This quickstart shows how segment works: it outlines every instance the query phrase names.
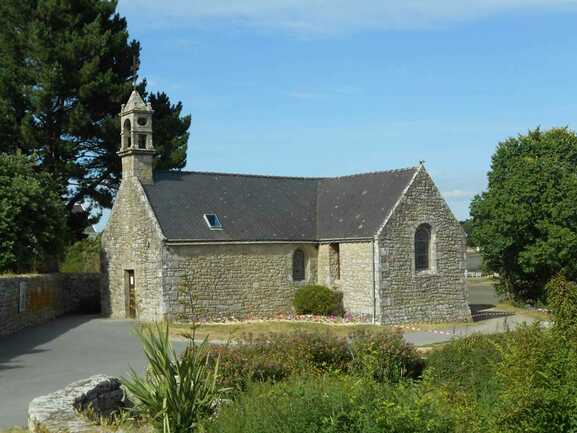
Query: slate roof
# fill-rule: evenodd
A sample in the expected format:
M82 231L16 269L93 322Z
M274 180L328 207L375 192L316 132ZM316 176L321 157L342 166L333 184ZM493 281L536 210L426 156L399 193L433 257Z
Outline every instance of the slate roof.
M170 240L213 241L313 241L335 239L370 238L375 234L411 180L417 168L404 169L331 178L302 178L196 172L165 172L157 173L153 184L144 186L146 194L166 238ZM202 215L216 213L222 224L224 230L210 230Z

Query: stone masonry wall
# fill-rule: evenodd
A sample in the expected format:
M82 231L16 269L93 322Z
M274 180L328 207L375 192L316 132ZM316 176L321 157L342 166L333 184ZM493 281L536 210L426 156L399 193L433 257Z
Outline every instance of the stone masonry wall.
M343 303L346 312L351 314L356 317L366 320L372 319L374 310L373 303L373 246L372 242L359 242L355 243L340 243L340 273L341 277L337 287L343 292Z
M109 221L102 237L103 252L101 261L104 278L102 294L102 304L103 314L115 318L127 318L126 280L126 270L134 270L135 279L136 319L151 321L164 317L161 304L162 292L162 234L152 210L149 205L141 184L134 176L122 180Z
M233 317L238 318L269 317L277 313L290 311L296 287L317 281L317 247L309 244L290 244L248 244L168 246L165 252L163 275L164 279L165 295L164 302L167 307L168 317L173 318L182 313L188 319L197 318L216 320ZM302 248L306 256L306 280L302 282L292 282L292 255L296 248ZM187 311L184 304L188 299L179 298L179 288L183 287L184 281L193 296L194 311Z
M332 288L335 286L334 282L331 278L330 269L330 249L329 244L320 244L318 248L318 284L321 285Z
M427 172L421 169L379 236L380 274L380 295L382 299L381 322L386 323L431 322L471 320L470 311L466 302L465 283L465 237L462 229L445 202ZM431 270L416 272L414 257L414 236L416 228L423 223L428 223L432 227Z
M44 323L66 313L73 312L98 312L100 305L100 274L44 274L34 275L0 276L0 336L12 334L24 328Z

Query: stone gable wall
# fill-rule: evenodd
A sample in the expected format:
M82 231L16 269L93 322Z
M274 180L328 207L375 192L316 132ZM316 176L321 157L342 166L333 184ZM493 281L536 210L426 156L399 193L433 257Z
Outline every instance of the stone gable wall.
M95 313L100 310L100 292L101 274L94 274L70 273L68 274L51 274L0 276L0 336L12 334L28 327L38 325L70 312Z
M471 320L470 311L466 302L465 275L465 235L460 225L453 215L428 174L421 168L379 236L379 261L381 308L381 322L386 323L434 322ZM434 265L430 271L416 272L414 261L414 232L421 223L428 223L432 228L432 258Z
M140 183L134 176L122 180L108 224L102 236L102 267L104 278L102 297L102 306L103 314L115 318L126 318L126 270L134 270L137 319L148 321L162 319L163 311L161 303L162 295L162 233Z
M168 246L165 251L164 264L164 280L165 294L164 303L167 307L168 318L177 318L181 313L188 319L197 318L216 320L231 318L270 317L277 313L291 312L293 299L296 287L317 281L317 248L310 244L250 244ZM292 282L292 254L298 247L304 250L306 257L306 280L302 282ZM194 312L184 307L189 298L179 299L179 290L184 283L193 294Z

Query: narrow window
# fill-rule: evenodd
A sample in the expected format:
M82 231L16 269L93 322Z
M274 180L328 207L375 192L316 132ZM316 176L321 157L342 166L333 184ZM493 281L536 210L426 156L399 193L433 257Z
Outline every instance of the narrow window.
M124 123L123 129L124 141L124 148L130 148L132 144L131 143L131 123L129 119L126 119Z
M204 217L205 221L211 230L220 230L224 229L217 215L212 213L210 214L204 214Z
M330 250L329 261L331 280L340 280L341 276L340 255L340 246L338 243L330 244Z
M292 271L293 281L305 281L305 255L302 249L298 249L294 251L293 255L292 266L293 264Z
M134 270L125 270L125 285L126 307L126 314L127 318L132 319L136 319L136 308L135 285L135 275Z
M415 271L421 271L430 269L430 253L431 233L431 229L430 225L426 224L421 224L417 229L415 233Z

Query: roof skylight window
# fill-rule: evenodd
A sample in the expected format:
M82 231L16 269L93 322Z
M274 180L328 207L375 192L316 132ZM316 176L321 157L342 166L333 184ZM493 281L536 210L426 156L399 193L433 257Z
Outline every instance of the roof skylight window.
M204 218L207 224L211 230L222 230L223 228L221 223L217 215L215 214L209 213L211 214L204 214Z

